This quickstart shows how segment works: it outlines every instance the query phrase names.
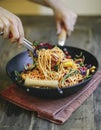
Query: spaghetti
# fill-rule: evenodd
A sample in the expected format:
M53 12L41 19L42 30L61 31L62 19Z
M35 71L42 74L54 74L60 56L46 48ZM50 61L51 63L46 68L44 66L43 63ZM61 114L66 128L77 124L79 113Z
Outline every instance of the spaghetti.
M42 49L37 49L35 53L37 54L36 56L31 52L30 51L30 55L33 59L33 64L29 64L25 65L25 71L21 72L21 77L25 82L27 78L28 78L39 81L41 80L46 81L57 81L58 85L59 88L68 87L68 86L72 86L79 83L87 78L93 73L94 73L96 68L95 66L87 65L84 64L84 58L81 53L80 56L75 56L77 57L73 59L68 53L67 51L63 51L63 50L56 46L55 46L50 49L40 48Z

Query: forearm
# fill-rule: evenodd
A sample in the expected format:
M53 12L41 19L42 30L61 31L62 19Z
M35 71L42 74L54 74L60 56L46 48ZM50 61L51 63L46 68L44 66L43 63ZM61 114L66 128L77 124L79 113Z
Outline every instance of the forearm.
M61 0L60 1L58 0L29 0L31 1L45 6L48 7L53 8L51 9L55 10L59 8L63 6L62 5Z

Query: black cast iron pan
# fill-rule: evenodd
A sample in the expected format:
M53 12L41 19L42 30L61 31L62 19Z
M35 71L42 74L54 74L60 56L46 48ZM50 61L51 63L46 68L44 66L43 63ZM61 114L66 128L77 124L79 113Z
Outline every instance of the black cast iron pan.
M23 89L29 94L35 96L46 98L63 98L73 94L77 92L85 86L92 78L93 76L96 72L98 68L98 62L96 58L90 53L82 49L74 47L64 46L59 46L62 50L67 49L69 53L72 57L75 57L75 55L79 55L82 52L85 57L85 62L86 64L90 64L96 66L96 70L92 76L92 77L91 77L84 81L78 84L73 86L67 87L61 89L62 91L62 93L60 93L60 91L56 88L28 88L27 87L22 85L17 82L16 81L14 75L12 75L12 72L16 71L15 70L19 72L24 70L24 64L31 63L32 63L32 60L30 56L29 58L28 51L25 51L17 55L9 61L6 67L6 69L7 73L14 83L18 85L17 86L22 88Z

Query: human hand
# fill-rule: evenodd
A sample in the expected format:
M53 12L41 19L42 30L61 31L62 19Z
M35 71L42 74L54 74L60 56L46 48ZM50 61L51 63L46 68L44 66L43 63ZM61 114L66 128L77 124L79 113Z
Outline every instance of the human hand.
M77 19L77 14L71 11L66 9L67 8L61 7L60 8L56 8L52 11L54 11L54 14L56 19L57 33L58 34L60 34L62 30L63 27L67 32L67 36L70 36L72 32L74 29L75 24Z
M22 43L24 38L24 32L22 24L20 19L18 18L20 17L18 17L12 13L5 9L1 7L0 8L0 32L4 32L3 37L5 38L9 38L12 43L15 42Z
M67 9L63 3L59 0L30 0L33 1L42 5L46 5L44 6L49 7L53 10L56 20L57 30L57 34L60 34L62 31L63 29L65 33L65 29L66 31L68 36L70 36L72 31L74 30L74 26L76 22L77 16L77 14L73 12L72 11Z

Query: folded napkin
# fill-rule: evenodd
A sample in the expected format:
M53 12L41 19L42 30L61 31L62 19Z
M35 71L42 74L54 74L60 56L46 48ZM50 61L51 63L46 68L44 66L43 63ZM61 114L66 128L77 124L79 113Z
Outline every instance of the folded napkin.
M44 99L32 96L31 96L27 93L24 91L19 87L14 84L8 87L0 93L2 97L9 101L10 102L14 103L14 104L18 105L18 106L28 110L37 112L38 117L48 120L57 124L63 124L72 114L85 100L89 97L98 86L101 81L101 72L97 72L93 77L91 81L81 90L76 93L75 94L65 98L59 99Z

